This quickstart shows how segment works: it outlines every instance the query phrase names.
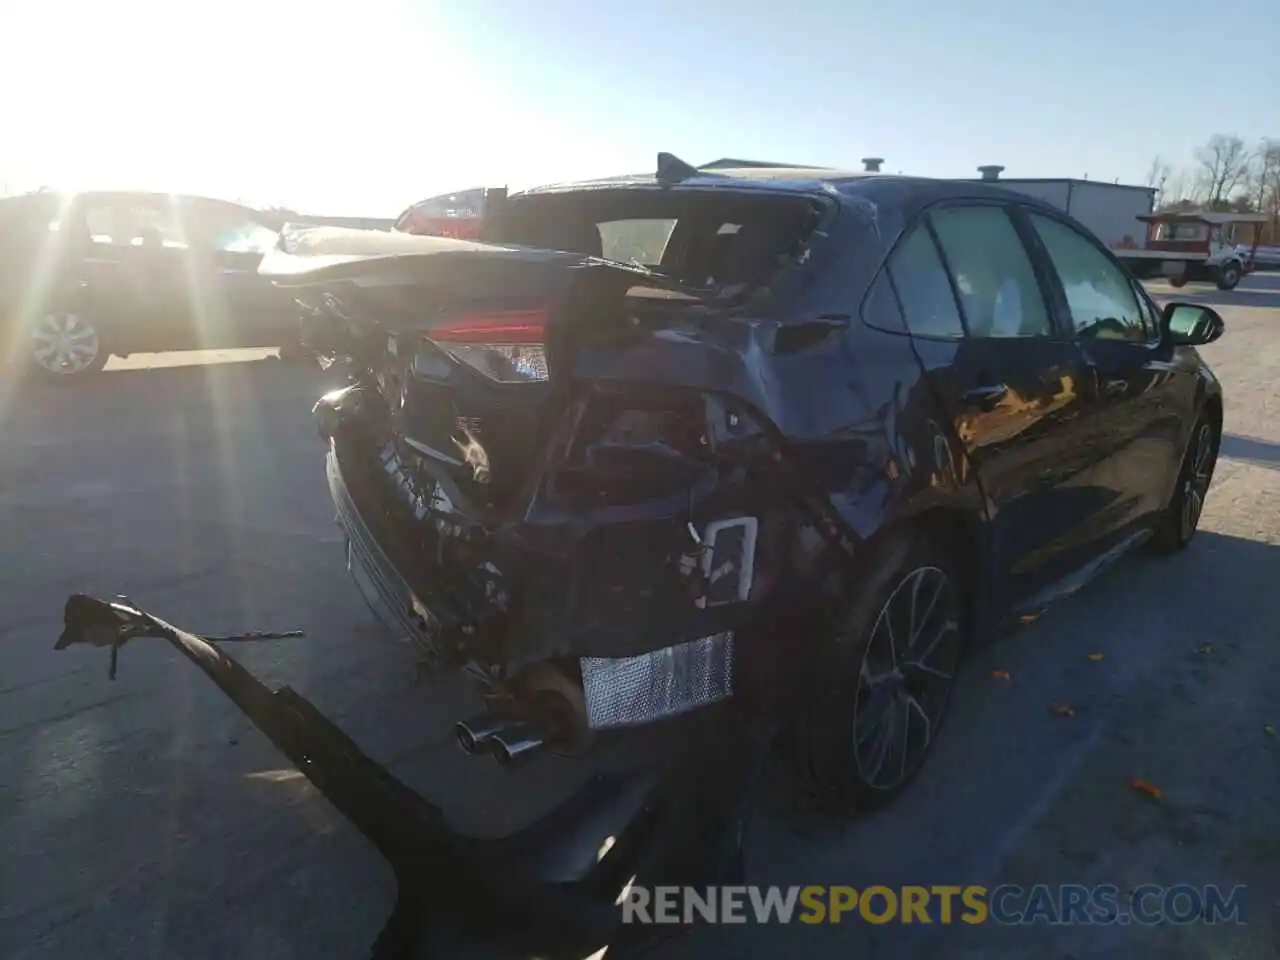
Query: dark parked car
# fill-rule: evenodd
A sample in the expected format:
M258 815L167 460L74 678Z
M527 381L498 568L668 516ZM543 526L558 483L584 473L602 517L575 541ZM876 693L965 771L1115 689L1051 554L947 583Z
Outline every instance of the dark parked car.
M990 185L792 168L702 171L663 154L657 175L529 191L487 208L482 241L318 229L286 235L261 268L316 308L315 345L351 359L354 381L317 404L330 484L357 584L390 627L417 640L439 667L466 669L490 697L491 713L458 725L462 746L509 761L543 751L572 755L612 729L656 721L719 701L781 719L799 771L834 809L864 809L896 794L918 770L940 726L964 647L1020 614L1038 610L1141 541L1177 551L1193 538L1214 467L1224 417L1220 385L1194 348L1222 335L1222 318L1199 304L1157 305L1101 242L1057 208Z
M0 200L0 329L7 367L30 365L42 373L63 378L81 376L100 370L110 355L169 350L262 346L297 347L299 314L292 297L257 274L262 254L276 242L280 225L268 214L232 203L196 197L130 192L90 192L74 194L39 192Z

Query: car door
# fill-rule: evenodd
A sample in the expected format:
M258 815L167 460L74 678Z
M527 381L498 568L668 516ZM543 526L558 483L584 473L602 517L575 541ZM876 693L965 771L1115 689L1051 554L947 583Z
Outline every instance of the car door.
M131 243L133 232L129 207L116 196L90 194L77 197L67 224L82 235L84 240L78 245L82 255L78 258L79 282L86 291L85 301L93 323L113 351L125 353L138 349L149 349L151 321L147 315L150 309L148 286L141 260Z
M1079 346L1057 326L1039 275L1010 214L1002 204L965 204L934 207L892 253L888 266L920 359L981 486L990 522L995 603L1009 606L1030 598L1083 562L1091 547L1081 536L1099 503L1087 485L1096 451L1089 412L1094 401L1087 363Z
M219 345L227 347L267 347L284 345L297 338L299 315L293 296L259 275L258 269L263 257L278 241L279 231L252 211L233 204L204 202L197 206L193 219L200 223L202 240L210 260L210 287L206 295L211 310L215 308L221 317Z
M197 346L190 293L194 277L184 229L177 211L166 198L147 195L107 194L84 197L83 216L90 240L85 265L96 321L103 327L116 352L146 352L185 349Z
M1099 454L1093 485L1107 493L1108 507L1102 520L1104 536L1113 544L1124 540L1165 504L1182 455L1186 391L1194 391L1193 379L1179 372L1171 345L1161 341L1158 311L1146 293L1102 245L1069 220L1041 211L1027 211L1027 218L1050 268L1052 295L1095 374L1100 389L1096 411Z

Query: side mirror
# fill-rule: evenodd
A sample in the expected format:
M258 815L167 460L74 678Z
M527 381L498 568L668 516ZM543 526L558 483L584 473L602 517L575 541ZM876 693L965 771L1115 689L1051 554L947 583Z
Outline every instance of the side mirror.
M1216 341L1225 332L1225 323L1222 317L1211 308L1196 304L1173 302L1166 304L1162 312L1163 336L1175 345L1196 346L1205 345Z

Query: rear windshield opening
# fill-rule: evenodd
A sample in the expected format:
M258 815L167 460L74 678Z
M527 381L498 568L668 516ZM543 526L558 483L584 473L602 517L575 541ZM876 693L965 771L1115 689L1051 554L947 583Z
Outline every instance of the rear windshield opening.
M768 283L798 258L823 211L818 201L808 197L665 190L627 190L535 195L511 198L489 216L483 238L488 241L563 250L649 268L688 286L703 289L720 296L735 296Z

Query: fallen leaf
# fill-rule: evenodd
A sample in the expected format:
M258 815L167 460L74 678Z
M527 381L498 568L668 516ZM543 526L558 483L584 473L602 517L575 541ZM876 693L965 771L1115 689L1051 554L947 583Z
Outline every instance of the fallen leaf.
M1086 659L1096 662L1105 659L1105 654L1098 652L1094 652L1086 655Z
M1050 710L1054 715L1062 717L1074 717L1074 710L1068 703L1055 703L1050 705Z
M1197 652L1202 655L1210 655L1213 651L1213 643L1206 643L1197 648Z
M1010 680L1010 675L1008 671L1000 669L991 670L991 678Z
M1158 787L1145 780L1138 778L1130 779L1130 784L1131 788L1146 795L1155 799L1160 799L1162 796L1162 790Z
M1277 737L1277 731L1276 726L1269 724L1263 726L1263 730L1266 735L1272 737Z

